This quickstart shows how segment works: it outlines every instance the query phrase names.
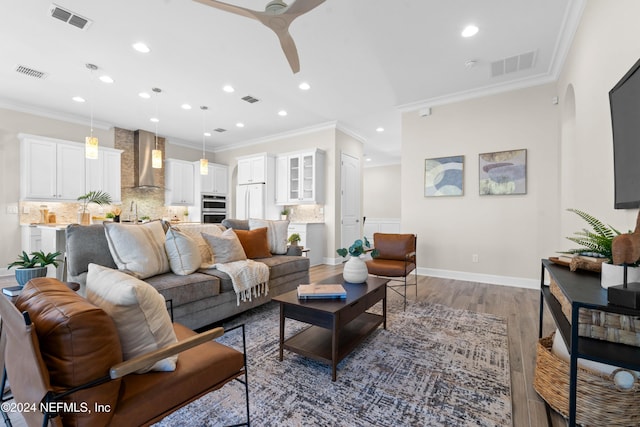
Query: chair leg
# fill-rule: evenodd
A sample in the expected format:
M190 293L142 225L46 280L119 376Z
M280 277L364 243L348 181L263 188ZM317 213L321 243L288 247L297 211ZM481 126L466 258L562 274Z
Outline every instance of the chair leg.
M246 422L226 427L230 427L245 426L250 427L250 414L249 393L248 378L247 369L248 371L247 362L246 342L245 327L244 323L236 326L226 330L225 332L229 332L233 330L238 328L242 328L242 336L243 354L245 374L244 375L244 381L236 377L236 380L244 385L245 390L246 412Z

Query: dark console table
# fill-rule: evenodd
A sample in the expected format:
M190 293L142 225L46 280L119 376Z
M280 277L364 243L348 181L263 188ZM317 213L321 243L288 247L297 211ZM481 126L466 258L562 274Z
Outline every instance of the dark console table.
M640 348L601 340L578 336L578 317L580 308L593 309L627 315L640 316L640 311L607 304L607 290L601 287L599 275L593 273L580 271L572 272L566 267L555 264L543 258L541 270L541 292L539 320L539 337L542 337L543 311L545 301L564 340L570 353L569 423L571 427L576 426L576 413L577 359L581 358L609 364L632 370L640 370ZM544 285L545 269L556 282L571 305L571 324L562 312L561 304L551 293L549 287Z

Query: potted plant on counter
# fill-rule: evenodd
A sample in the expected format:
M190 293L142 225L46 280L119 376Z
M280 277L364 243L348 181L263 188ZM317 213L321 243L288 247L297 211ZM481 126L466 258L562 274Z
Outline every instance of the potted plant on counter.
M94 203L100 206L105 205L109 205L112 203L112 199L110 195L106 192L102 191L91 191L79 197L76 199L82 203L81 211L79 213L79 223L83 225L89 225L91 221L90 220L90 212L88 211L88 207L89 203Z
M62 252L48 253L46 254L42 251L32 252L30 255L23 251L16 261L13 262L8 265L8 269L16 266L15 275L16 279L19 285L22 287L30 280L37 277L45 277L47 273L47 266L52 265L57 268L60 262L57 258Z
M366 237L364 237L364 241L358 238L349 248L343 248L337 249L337 253L342 257L351 256L345 264L343 271L343 277L346 282L353 283L364 283L368 276L368 270L365 262L364 261L364 257L367 252L371 252L371 257L376 257L379 252L375 249L371 249L371 245Z
M290 212L290 210L286 207L282 209L280 213L280 219L283 220L287 220Z

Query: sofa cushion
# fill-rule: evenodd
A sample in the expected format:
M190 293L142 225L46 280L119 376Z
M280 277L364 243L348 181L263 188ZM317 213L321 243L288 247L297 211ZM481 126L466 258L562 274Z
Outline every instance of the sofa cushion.
M210 247L203 237L201 233L205 233L215 235L220 235L225 229L225 228L216 224L184 224L177 228L182 232L188 235L196 241L201 255L202 261L200 268L208 268L213 265L213 254Z
M275 220L253 219L249 219L249 226L250 230L265 227L268 229L267 233L269 244L269 249L272 254L287 254L287 240L289 221L287 220Z
M170 227L166 234L165 248L168 257L171 270L174 273L181 276L188 275L196 271L202 265L202 259L197 242L187 234Z
M308 271L309 267L309 258L298 256L283 256L280 255L267 258L261 258L254 260L266 264L269 268L269 282L270 284L282 277L302 271ZM233 291L232 281L228 275L214 268L200 270L201 273L217 277L220 281L220 293Z
M223 220L221 224L227 228L230 228L238 230L248 230L250 229L249 224L249 220L232 219L228 218Z
M27 311L35 327L39 342L40 352L49 372L51 384L56 390L66 390L107 375L112 366L122 361L122 352L115 324L107 313L71 290L58 280L51 278L36 278L27 283L15 302L16 307L21 311ZM116 380L77 392L68 401L86 402L91 409L97 403L114 407L118 399L120 380ZM107 425L112 415L111 411L99 414L68 413L63 415L63 425Z
M269 250L269 244L267 236L267 226L252 230L234 230L239 239L247 258L252 259L270 257L272 256Z
M247 258L239 239L236 234L232 229L226 230L218 236L213 235L206 233L202 233L202 236L209 245L213 253L213 263L227 263L242 260L246 260Z
M101 224L88 225L70 224L65 231L66 258L68 274L76 279L79 276L85 275L91 262L112 268L117 268L109 249L108 243L105 236L104 226Z
M127 360L177 342L171 320L166 308L164 297L150 285L125 273L90 263L86 287L87 299L107 312L113 319L117 328L122 348L123 358ZM174 371L176 366L177 356L172 356L135 372L144 373L152 370L161 371Z
M220 291L220 283L218 279L201 273L195 273L185 276L180 276L170 273L166 273L151 277L145 280L164 296L166 301L171 300L171 305L175 307L190 303L218 295Z
M105 233L111 254L119 270L126 270L134 274L137 278L142 279L170 271L170 267L165 248L165 233L161 223L157 220L141 225L128 225L117 223L104 223Z

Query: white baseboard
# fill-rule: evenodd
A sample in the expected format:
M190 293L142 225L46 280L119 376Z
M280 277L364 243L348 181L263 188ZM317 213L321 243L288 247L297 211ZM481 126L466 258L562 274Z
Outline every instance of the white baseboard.
M458 280L491 284L497 285L531 289L540 289L540 283L539 279L531 279L515 277L502 276L485 274L437 269L427 268L418 268L418 275L420 275Z
M10 276L14 274L13 271L12 271L7 268L0 268L0 276Z

